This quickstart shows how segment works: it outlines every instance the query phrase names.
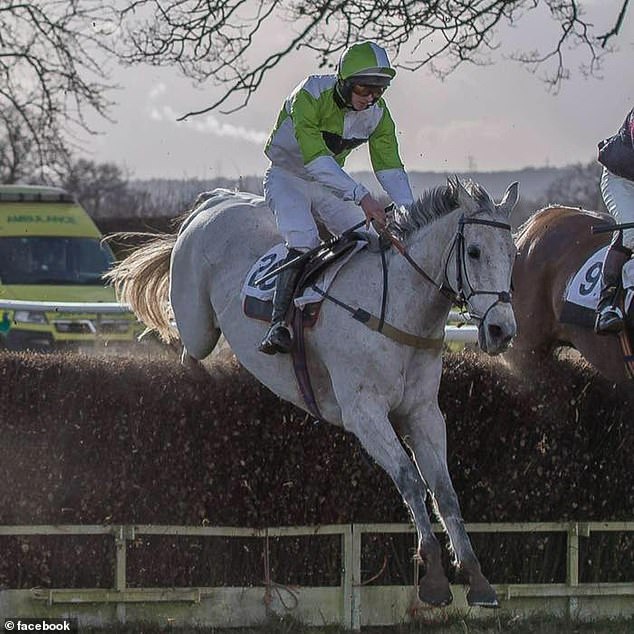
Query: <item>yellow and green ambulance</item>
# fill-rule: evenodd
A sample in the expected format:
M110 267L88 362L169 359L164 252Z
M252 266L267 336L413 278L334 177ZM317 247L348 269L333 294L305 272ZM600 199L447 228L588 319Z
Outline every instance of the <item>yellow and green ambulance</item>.
M114 257L110 247L102 241L102 235L85 210L64 190L51 187L13 185L0 187L0 346L13 350L49 350L84 344L134 341L141 327L133 315L117 304L113 289L105 284L102 276L112 265Z

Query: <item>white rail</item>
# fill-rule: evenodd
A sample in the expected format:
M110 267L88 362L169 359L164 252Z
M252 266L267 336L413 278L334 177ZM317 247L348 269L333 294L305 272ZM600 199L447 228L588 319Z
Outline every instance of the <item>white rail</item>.
M115 302L62 302L40 301L6 300L0 300L0 309L7 310L22 310L52 312L79 313L122 313L130 311L130 307L126 305Z
M83 313L112 314L130 312L130 306L116 302L62 302L40 301L6 300L0 300L0 310L20 310L67 313ZM447 325L445 329L445 336L447 341L467 343L477 342L477 326L469 325L469 318L463 314L456 311L451 311L448 317L448 321L459 322L464 325Z
M447 325L445 328L445 338L447 341L468 343L475 343L478 339L478 331L476 326L472 325L457 326Z

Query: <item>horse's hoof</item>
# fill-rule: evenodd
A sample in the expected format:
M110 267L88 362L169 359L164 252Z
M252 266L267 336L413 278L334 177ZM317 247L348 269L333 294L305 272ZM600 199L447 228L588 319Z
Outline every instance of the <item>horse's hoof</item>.
M419 586L419 599L423 602L434 607L443 607L451 604L453 600L453 596L450 588L449 583L446 579L440 582L433 582L427 581L423 578Z
M482 588L478 589L470 588L466 596L468 605L474 607L493 608L499 608L499 604L497 596L493 588L489 586L488 588Z

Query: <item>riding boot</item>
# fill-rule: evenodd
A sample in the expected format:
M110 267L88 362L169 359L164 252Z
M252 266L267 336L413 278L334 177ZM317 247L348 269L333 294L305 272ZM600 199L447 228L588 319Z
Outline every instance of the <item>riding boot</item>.
M276 280L276 286L273 301L273 308L271 324L258 349L265 354L288 353L292 346L292 331L286 322L286 318L293 296L296 283L303 269L303 264L287 268L278 274ZM302 253L291 248L285 261L288 262Z
M606 254L602 269L601 286L594 329L597 334L618 333L624 327L624 317L622 309L618 305L621 271L623 266L631 257L632 251L622 244L622 232L616 232Z

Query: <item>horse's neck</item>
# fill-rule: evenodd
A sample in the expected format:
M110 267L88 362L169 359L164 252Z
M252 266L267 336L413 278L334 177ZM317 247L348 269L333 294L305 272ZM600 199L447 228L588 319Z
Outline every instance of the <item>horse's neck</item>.
M436 220L430 224L416 231L407 242L407 249L411 257L416 263L436 283L436 289L424 276L417 272L405 258L400 256L396 257L395 275L399 279L408 280L412 286L411 291L404 293L402 298L405 310L424 315L425 334L444 326L449 311L451 307L451 301L437 289L445 280L445 268L456 232L458 212L454 211Z

